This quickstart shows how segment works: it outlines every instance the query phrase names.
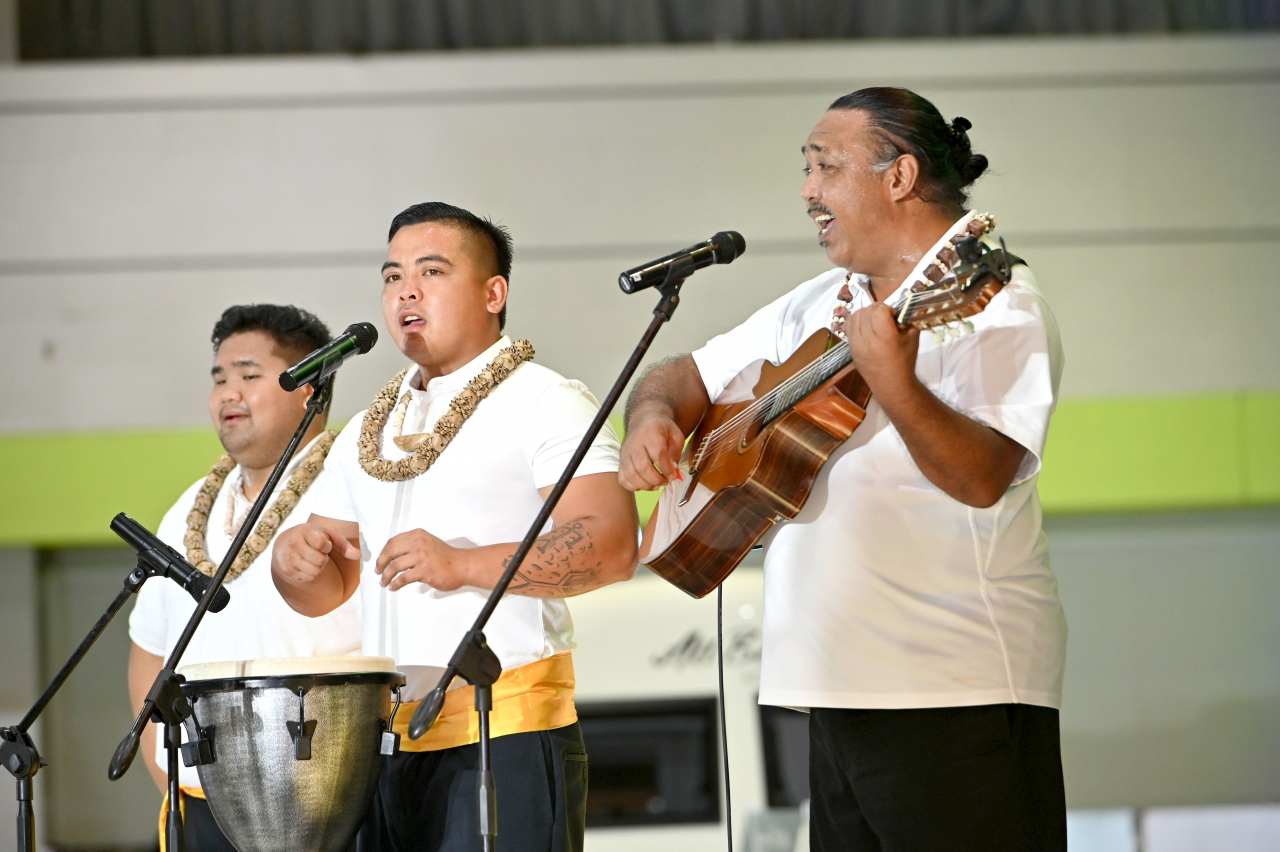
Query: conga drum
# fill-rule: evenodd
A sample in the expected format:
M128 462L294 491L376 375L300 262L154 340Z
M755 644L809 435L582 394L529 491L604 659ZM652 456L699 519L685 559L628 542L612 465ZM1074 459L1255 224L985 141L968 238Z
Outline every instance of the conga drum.
M383 733L389 729L393 689L406 683L390 657L316 657L211 663L182 667L183 690L192 705L194 725L188 722L188 739L196 726L204 747L188 749L192 753L204 752L204 762L196 767L210 808L222 832L240 852L348 852L373 795L382 764L380 749Z

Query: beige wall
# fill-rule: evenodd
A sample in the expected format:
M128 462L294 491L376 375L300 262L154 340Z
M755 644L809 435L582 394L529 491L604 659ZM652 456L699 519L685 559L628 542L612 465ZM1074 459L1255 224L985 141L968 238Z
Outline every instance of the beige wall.
M1061 322L1068 357L1063 396L1145 395L1280 386L1280 351L1265 304L1280 257L1280 36L1067 39L784 45L53 65L0 68L0 357L10 367L0 377L0 430L202 425L209 330L220 309L237 301L295 301L318 310L337 330L362 318L378 321L376 269L390 216L412 202L438 197L493 216L511 227L517 242L510 329L533 340L541 361L604 391L648 318L651 296L623 297L614 284L618 270L730 227L746 235L749 252L732 267L699 272L654 356L690 349L826 265L798 198L801 141L829 100L859 85L908 84L934 99L945 114L970 117L974 142L994 163L976 191L975 207L994 212L1012 248L1030 259ZM360 408L401 362L386 341L344 370L334 411L344 418Z

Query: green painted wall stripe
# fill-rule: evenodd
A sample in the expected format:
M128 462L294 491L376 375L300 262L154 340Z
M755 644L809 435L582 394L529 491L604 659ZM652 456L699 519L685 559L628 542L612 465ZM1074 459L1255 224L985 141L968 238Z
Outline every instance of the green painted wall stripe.
M1183 397L1063 402L1052 423L1040 488L1045 511L1055 513L1105 512L1280 504L1280 393L1243 393ZM74 546L118 543L107 527L114 514L124 510L153 530L175 497L205 472L222 450L212 432L204 429L170 431L0 436L0 545ZM647 518L657 497L653 493L637 495L642 517Z

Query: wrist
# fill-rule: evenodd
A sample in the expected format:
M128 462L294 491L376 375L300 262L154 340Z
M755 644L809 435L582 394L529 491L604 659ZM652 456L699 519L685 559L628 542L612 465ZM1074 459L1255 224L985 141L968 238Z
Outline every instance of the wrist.
M649 402L637 407L629 413L626 423L626 431L634 431L652 421L662 420L675 423L675 411L670 405L654 402Z

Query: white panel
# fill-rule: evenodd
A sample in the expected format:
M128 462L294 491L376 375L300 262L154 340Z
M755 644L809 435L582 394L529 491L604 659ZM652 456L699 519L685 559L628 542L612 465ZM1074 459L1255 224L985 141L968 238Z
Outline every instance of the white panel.
M1068 852L1138 852L1136 829L1137 823L1134 811L1127 809L1108 810L1085 810L1069 811L1067 815Z
M1272 852L1280 848L1280 806L1272 805L1211 808L1155 809L1144 812L1142 820L1143 852Z
M1275 666L1275 648L1280 647L1280 621L1275 616L1275 601L1280 599L1280 511L1249 511L1047 519L1046 529L1070 632L1061 722L1068 805L1072 807L1138 807L1280 800L1280 667Z

